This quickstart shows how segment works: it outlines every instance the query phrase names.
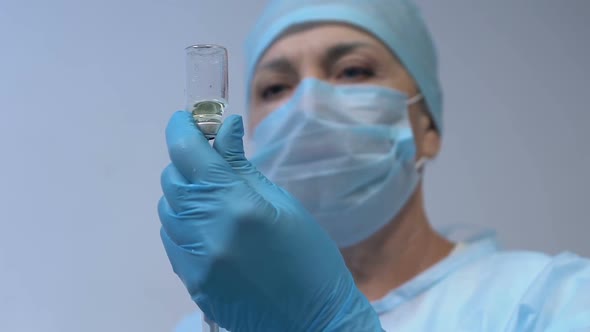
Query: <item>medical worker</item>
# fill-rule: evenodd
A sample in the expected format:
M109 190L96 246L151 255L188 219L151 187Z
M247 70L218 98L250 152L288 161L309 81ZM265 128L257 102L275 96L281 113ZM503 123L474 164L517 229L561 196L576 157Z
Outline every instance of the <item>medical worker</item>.
M460 228L434 231L429 222L423 203L422 179L430 161L437 156L444 135L442 98L434 46L419 12L410 0L272 0L257 23L247 43L247 75L249 130L253 132L254 155L245 158L242 140L244 129L241 117L231 115L223 125L212 147L194 124L189 113L177 111L169 122L166 135L171 163L162 173L163 196L159 205L162 240L174 270L201 311L181 322L177 331L199 331L203 314L232 331L590 331L590 261L567 252L554 257L538 253L499 251L491 234Z

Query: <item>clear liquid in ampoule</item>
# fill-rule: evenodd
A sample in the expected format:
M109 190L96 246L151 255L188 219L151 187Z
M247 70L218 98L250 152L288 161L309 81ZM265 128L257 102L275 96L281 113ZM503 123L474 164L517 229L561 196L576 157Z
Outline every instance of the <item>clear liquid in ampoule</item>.
M195 122L207 139L214 139L221 125L223 113L226 106L226 102L218 100L206 100L195 103L192 107L192 115Z

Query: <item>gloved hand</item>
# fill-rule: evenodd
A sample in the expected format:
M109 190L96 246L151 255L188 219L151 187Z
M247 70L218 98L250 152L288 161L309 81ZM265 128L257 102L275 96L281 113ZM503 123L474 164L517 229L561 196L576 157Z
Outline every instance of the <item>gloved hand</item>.
M195 125L189 113L181 111L174 114L168 125L166 135L171 163L163 172L161 180L164 196L160 201L158 210L162 225L161 237L174 270L205 315L230 331L381 331L378 317L366 299L357 288L335 244L298 202L286 192L269 181L245 159L242 140L244 131L241 116L230 116L222 126L212 147Z

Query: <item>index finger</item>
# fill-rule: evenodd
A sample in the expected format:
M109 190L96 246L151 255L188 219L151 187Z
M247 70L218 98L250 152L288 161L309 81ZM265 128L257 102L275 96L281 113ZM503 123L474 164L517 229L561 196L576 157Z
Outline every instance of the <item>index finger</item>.
M166 128L166 138L169 156L172 162L178 170L189 182L194 183L204 180L214 181L213 177L224 176L227 180L227 176L234 176L231 168L223 158L212 148L207 139L197 127L190 113L185 111L177 111L172 116Z

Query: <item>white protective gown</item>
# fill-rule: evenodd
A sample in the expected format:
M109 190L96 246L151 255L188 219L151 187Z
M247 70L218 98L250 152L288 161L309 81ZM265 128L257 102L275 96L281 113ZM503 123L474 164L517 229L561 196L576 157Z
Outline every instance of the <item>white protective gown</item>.
M468 228L455 228L454 230L442 231L449 239L460 243L459 247L448 257L400 287L392 291L380 300L374 302L373 306L379 314L383 328L387 331L445 331L504 331L533 332L590 331L590 261L567 252L553 257L539 253L519 251L499 251L493 234L489 232L474 232ZM201 313L197 312L183 319L177 327L176 332L203 332Z

